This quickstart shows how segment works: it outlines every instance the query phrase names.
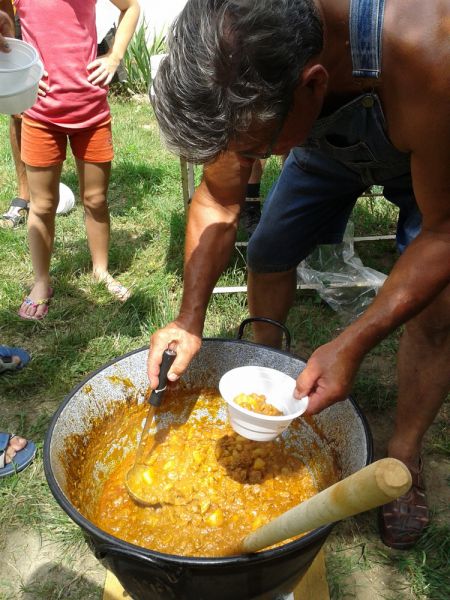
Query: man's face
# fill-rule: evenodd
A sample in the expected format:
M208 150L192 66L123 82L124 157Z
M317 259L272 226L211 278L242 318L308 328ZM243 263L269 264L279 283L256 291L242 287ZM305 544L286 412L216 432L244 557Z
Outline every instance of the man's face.
M325 94L326 85L317 86L315 78L304 83L299 82L294 94L292 106L284 118L263 124L253 123L247 131L238 137L229 144L228 150L235 152L243 158L256 159L264 159L271 155L280 155L288 153L295 146L304 143L321 111Z

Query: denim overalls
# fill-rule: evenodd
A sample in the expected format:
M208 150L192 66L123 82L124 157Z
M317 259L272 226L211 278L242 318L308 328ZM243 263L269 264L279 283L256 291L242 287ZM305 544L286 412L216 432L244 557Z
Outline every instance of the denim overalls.
M248 245L248 265L255 272L278 272L294 268L319 244L333 244L342 242L346 225L357 199L369 186L376 184L384 186L384 196L399 208L397 232L397 246L401 252L420 231L421 219L413 194L410 171L410 156L395 149L387 137L384 117L379 98L375 93L365 93L346 104L331 114L317 120L304 144L292 150L277 181L266 199L261 220ZM350 0L350 42L354 78L379 77L381 62L381 36L385 0Z

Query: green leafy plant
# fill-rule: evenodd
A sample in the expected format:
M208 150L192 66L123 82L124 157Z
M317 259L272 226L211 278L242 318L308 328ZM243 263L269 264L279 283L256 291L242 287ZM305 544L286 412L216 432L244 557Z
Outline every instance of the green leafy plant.
M147 45L148 33L148 25L144 20L136 31L129 45L126 53L124 57L124 64L128 74L127 81L121 85L125 90L132 94L139 94L146 93L151 82L150 56L161 53L165 51L165 36L163 32L153 35L151 44Z

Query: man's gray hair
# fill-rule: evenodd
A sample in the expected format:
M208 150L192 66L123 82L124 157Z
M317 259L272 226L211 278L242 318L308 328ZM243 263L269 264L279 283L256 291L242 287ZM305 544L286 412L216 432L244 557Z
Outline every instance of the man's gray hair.
M301 72L308 60L320 53L323 43L322 24L313 0L189 0L184 9L172 25L168 35L168 56L162 60L153 85L155 93L152 100L157 120L168 147L176 154L192 162L201 163L212 161L227 148L230 141L247 130L252 122L262 123L283 117L289 109Z

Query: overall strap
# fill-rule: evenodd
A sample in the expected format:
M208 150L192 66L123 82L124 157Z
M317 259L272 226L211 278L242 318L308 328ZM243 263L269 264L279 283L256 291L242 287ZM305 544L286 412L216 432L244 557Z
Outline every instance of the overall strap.
M381 39L383 23L385 0L350 0L350 16L349 20L350 30L350 39L352 62L353 68L352 73L354 77L363 78L379 78L381 74Z

